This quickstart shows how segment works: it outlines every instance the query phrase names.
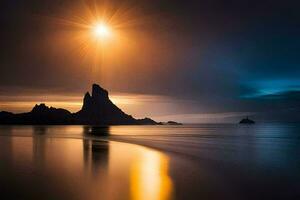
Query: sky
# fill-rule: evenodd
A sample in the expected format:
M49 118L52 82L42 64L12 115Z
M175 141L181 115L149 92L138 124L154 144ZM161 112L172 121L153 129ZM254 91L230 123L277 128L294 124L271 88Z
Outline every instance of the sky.
M45 102L50 106L65 108L75 112L81 108L83 94L91 88L91 83L96 82L108 90L113 101L125 111L136 117L148 116L158 120L174 120L193 123L234 122L245 116L250 116L259 121L300 121L299 113L300 109L300 37L300 23L299 2L290 0L281 1L271 0L228 0L190 1L168 0L112 0L108 1L84 0L2 0L0 4L0 38L1 42L0 59L0 109L15 112L28 112L35 103ZM97 41L91 34L91 26L99 21L104 21L110 28L112 33L110 37L101 42L100 49Z

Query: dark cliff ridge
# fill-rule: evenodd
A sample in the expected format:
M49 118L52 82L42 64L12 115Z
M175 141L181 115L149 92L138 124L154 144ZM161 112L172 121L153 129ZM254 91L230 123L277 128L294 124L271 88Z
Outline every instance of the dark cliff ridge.
M78 125L156 125L161 124L149 118L140 119L136 119L129 115L125 113L119 108L109 99L108 92L95 83L92 88L92 96L88 91L84 96L82 109L76 113L72 113L64 109L60 109L49 107L44 104L36 105L31 111L27 113L15 114L7 112L0 112L0 124L12 124L49 125L53 124L58 125L67 125L71 124Z

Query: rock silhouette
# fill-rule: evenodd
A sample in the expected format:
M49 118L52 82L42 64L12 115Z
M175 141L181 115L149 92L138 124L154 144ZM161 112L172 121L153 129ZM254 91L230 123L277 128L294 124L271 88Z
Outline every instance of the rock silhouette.
M242 119L239 123L242 124L255 124L255 121L252 120L247 117L247 118Z
M92 96L87 92L84 97L82 109L78 112L74 114L76 120L82 124L135 124L136 120L131 116L126 114L120 109L112 103L108 96L108 92L102 88L98 85L94 84L92 88Z
M180 123L173 121L169 121L165 124L168 125L182 125L182 123Z
M44 104L36 105L31 111L27 113L15 114L8 112L0 112L0 124L29 124L33 125L38 124L49 125L53 124L60 125L68 124L87 125L154 125L161 124L149 118L140 119L136 119L129 115L125 113L119 108L109 99L108 92L97 84L93 84L92 89L92 96L88 91L84 96L82 109L76 113L72 113L64 109L60 109L49 107Z

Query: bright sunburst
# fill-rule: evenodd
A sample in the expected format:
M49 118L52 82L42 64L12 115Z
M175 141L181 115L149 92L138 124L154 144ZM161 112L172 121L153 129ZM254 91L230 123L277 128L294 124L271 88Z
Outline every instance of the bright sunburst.
M97 23L93 26L92 27L92 31L94 35L97 39L103 39L109 37L111 35L111 31L110 27L106 24L102 23Z

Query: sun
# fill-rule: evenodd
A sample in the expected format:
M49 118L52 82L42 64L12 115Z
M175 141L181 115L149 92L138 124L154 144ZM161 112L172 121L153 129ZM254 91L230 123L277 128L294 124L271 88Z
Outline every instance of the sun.
M97 39L103 39L109 37L111 35L111 31L110 27L106 24L102 23L97 23L92 27L92 31L94 35Z

